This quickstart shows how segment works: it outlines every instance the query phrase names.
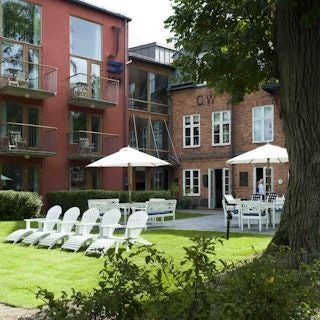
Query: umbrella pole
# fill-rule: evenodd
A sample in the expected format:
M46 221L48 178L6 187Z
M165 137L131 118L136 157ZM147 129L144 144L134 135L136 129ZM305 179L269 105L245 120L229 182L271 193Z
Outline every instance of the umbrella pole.
M268 194L270 194L271 190L270 191L271 186L271 182L270 167L270 160L271 159L267 158L267 182L266 187L267 185ZM266 199L267 197L267 191L266 193Z
M132 197L131 193L132 187L132 167L129 163L128 168L128 199L130 204L132 201Z

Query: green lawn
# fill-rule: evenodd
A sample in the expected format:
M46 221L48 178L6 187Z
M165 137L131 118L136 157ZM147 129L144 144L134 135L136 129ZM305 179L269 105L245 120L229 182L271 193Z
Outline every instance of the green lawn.
M89 290L96 286L99 278L99 272L102 268L104 260L92 257L87 257L82 253L74 253L62 251L58 249L49 250L19 245L15 245L2 242L5 236L17 228L24 227L24 223L20 221L18 222L0 222L0 255L1 259L0 268L0 302L12 305L32 308L43 303L35 298L35 293L40 286L58 294L63 290L70 292L72 287L78 290ZM143 232L143 237L156 245L158 249L166 252L178 262L184 255L183 247L188 246L191 242L189 238L194 236L201 235L224 237L225 233L164 230L149 230ZM267 235L237 234L233 233L230 240L224 241L223 245L217 247L217 257L229 261L237 261L250 256L256 251L260 251L264 249L272 237Z

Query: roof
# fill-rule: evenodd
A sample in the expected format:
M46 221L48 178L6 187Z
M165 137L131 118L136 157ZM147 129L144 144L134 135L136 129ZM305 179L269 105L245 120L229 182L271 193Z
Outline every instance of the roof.
M128 20L126 21L131 21L131 18L128 17L120 13L118 13L114 11L97 6L84 1L85 0L68 0L68 1L73 3L79 5L89 8L93 9L93 10L97 11L111 15L115 16L121 19Z
M177 50L170 46L166 44L161 44L157 42L153 42L151 43L145 44L133 47L131 47L130 46L129 51L132 50L142 49L155 46L160 47L174 51L178 51Z
M261 88L271 94L279 94L280 90L280 84L275 82L270 81L270 82L267 83L261 86Z
M169 91L174 91L187 89L191 89L205 87L208 85L205 82L197 84L194 82L183 82L181 83L172 83L169 88Z
M138 60L140 61L149 63L172 69L174 69L174 67L172 65L164 63L161 63L157 61L153 58L138 54L130 52L128 54L130 59L134 60Z

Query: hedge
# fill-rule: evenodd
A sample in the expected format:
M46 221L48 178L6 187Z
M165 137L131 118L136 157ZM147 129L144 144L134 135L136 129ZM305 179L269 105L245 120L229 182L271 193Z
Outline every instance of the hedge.
M95 190L79 190L75 191L71 190L69 191L63 191L49 192L47 195L47 203L49 207L56 205L60 205L64 211L73 206L79 207L81 212L83 212L88 209L87 201L90 199L102 199L119 198L119 202L128 202L128 191L117 191ZM171 193L169 191L161 190L155 191L136 191L132 192L132 202L143 202L147 201L151 198L159 198L172 199Z
M19 220L34 217L39 215L41 208L43 204L42 199L37 193L33 192L27 192L8 190L6 191L0 191L0 220Z

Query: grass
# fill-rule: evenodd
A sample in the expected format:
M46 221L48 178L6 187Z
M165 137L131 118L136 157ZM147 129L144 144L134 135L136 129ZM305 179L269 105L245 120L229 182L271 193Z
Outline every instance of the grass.
M16 306L33 308L43 303L35 298L35 293L39 287L45 288L57 294L64 290L70 292L72 287L78 290L88 291L98 285L99 271L103 268L104 259L83 256L83 252L73 253L62 251L58 249L50 250L11 244L2 242L5 236L14 230L24 227L24 222L0 222L0 254L1 258L0 271L0 302ZM199 235L224 237L225 233L212 232L163 230L147 230L142 234L145 239L155 244L156 248L167 253L178 263L184 255L183 247L191 244L190 238ZM240 234L233 234L231 238L222 245L217 247L217 258L229 261L237 261L245 259L251 255L264 249L272 237L268 235Z

